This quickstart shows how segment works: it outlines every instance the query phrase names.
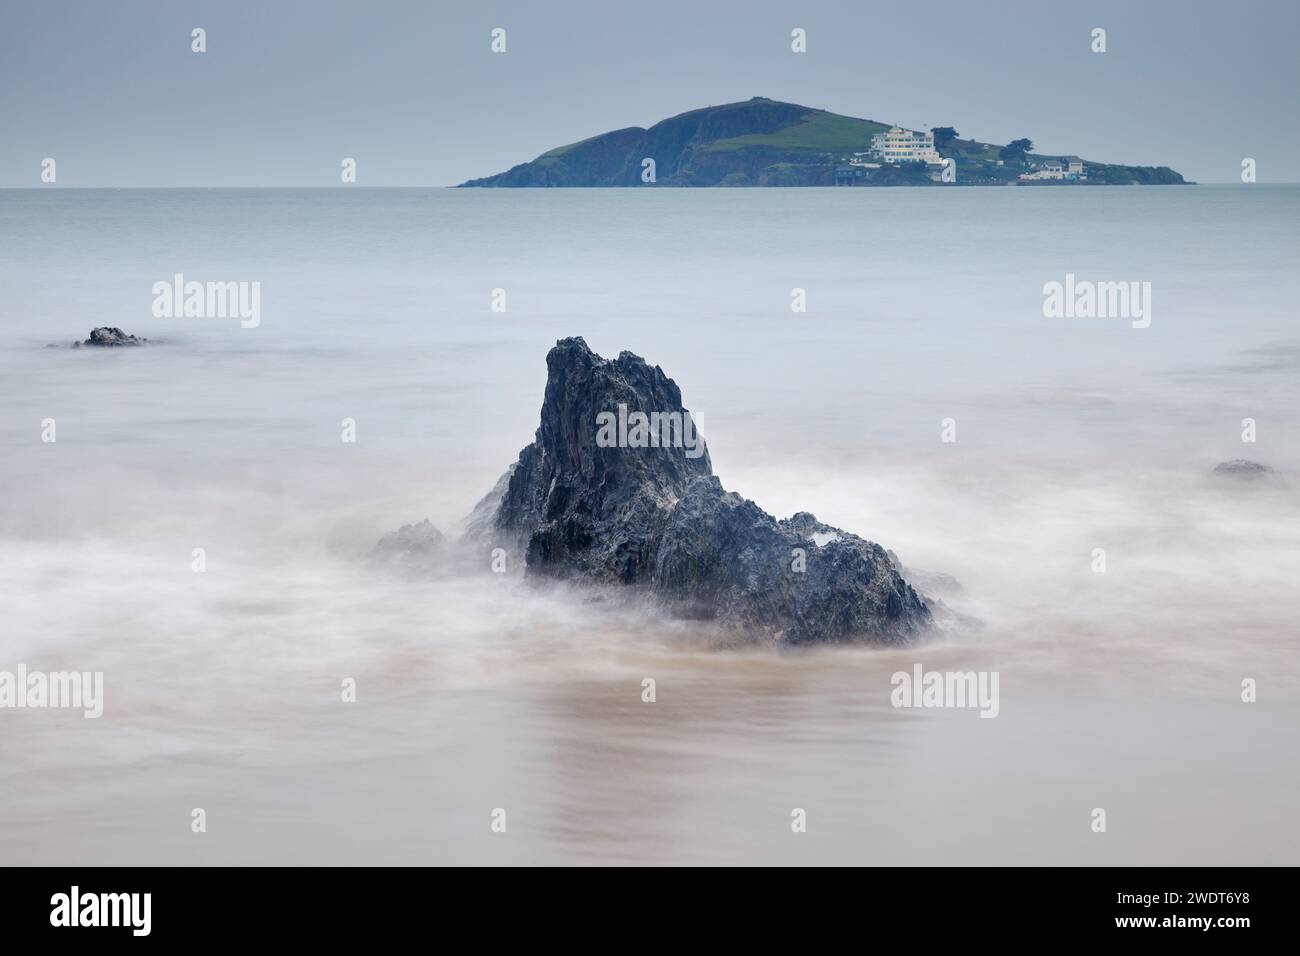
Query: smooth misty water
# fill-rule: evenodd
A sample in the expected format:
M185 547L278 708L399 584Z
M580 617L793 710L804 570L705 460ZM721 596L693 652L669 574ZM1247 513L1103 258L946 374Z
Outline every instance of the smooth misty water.
M106 714L0 710L0 860L13 863L440 862L1295 863L1299 753L1300 335L1300 187L1126 189L649 191L0 191L0 479L0 668L104 670ZM578 333L605 356L627 348L664 367L697 412L721 481L780 516L802 509L894 548L908 564L956 575L965 591L949 603L984 622L911 650L714 651L695 627L636 616L494 576L412 583L365 568L361 558L385 530L422 517L453 526L532 437L552 342ZM928 669L999 670L1002 713L892 710L888 675L918 661ZM153 319L151 285L179 271L192 279L262 282L262 326L244 331L234 319ZM1153 283L1153 324L1042 317L1042 287L1065 276ZM47 349L107 323L160 341L146 350ZM1278 481L1242 486L1207 477L1215 462L1238 456L1275 465ZM1258 680L1260 703L1239 703L1242 677ZM790 834L790 808L808 810L808 834ZM1088 831L1093 806L1110 813L1105 836ZM508 834L488 831L492 808L508 809ZM339 703L339 681L357 678L358 703ZM207 810L208 833L190 833L190 808ZM790 312L791 288L807 289L808 313ZM1239 441L1243 417L1258 421L1258 443ZM340 442L342 418L357 419L358 443ZM658 702L641 703L641 678L657 679ZM958 442L938 441L944 417L957 419ZM489 311L491 289L506 289L508 312ZM1107 574L1090 572L1095 547L1107 549ZM43 418L57 420L57 443L40 442ZM207 573L190 571L194 547L207 549Z

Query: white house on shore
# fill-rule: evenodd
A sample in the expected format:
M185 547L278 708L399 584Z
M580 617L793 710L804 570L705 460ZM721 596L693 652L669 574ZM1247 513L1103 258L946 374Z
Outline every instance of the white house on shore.
M1065 157L1058 161L1049 161L1044 163L1032 172L1020 175L1018 180L1027 182L1048 180L1059 181L1083 181L1087 179L1082 161L1076 157Z
M943 160L934 147L933 133L926 131L915 131L892 126L888 131L874 135L872 141L871 156L888 163L899 163L920 162L930 164L941 164Z
M879 169L882 164L878 162L871 162L874 157L874 152L854 152L848 160L849 165L869 169Z

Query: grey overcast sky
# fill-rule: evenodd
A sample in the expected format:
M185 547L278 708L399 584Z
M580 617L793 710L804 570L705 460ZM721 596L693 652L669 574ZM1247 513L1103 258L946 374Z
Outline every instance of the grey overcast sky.
M359 186L446 185L507 169L550 148L616 128L647 125L688 109L762 96L917 128L952 124L964 136L997 143L1028 135L1043 151L1075 153L1097 161L1171 166L1197 182L1237 182L1243 156L1257 159L1259 182L1299 182L1300 4L1297 0L1087 0L820 2L813 0L663 0L645 4L570 0L546 2L440 2L417 0L0 0L0 186L37 186L43 157L56 158L59 186L338 186L341 158L356 157ZM505 55L488 49L494 26L508 31ZM208 53L190 52L193 27L206 28ZM807 53L790 52L790 30L807 30ZM1107 30L1107 53L1090 52L1092 28Z

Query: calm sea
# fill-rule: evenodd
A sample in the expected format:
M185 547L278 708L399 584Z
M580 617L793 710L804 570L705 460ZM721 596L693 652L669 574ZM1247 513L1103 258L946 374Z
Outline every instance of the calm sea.
M0 583L0 669L104 671L104 717L54 710L0 710L0 860L12 863L431 863L435 862L1292 863L1300 852L1300 670L1295 623L1300 617L1300 187L821 190L0 190ZM801 509L893 548L908 565L953 575L963 587L946 601L974 622L912 650L713 651L698 631L489 575L434 582L396 579L366 567L363 556L384 531L423 517L451 529L533 436L551 344L573 334L609 357L626 348L663 367L698 416L721 482L781 517ZM998 671L1001 712L892 709L890 675L919 663L927 669ZM1043 285L1072 275L1086 281L1150 283L1150 327L1121 318L1045 318ZM155 318L153 285L186 280L260 283L260 325L243 329L238 318ZM102 324L150 338L150 348L104 351L66 348ZM1273 465L1274 479L1249 484L1210 478L1215 463L1234 457ZM807 810L807 833L791 833L791 809ZM1092 809L1107 809L1108 832L1091 832ZM357 702L340 702L342 679L356 679ZM206 810L207 833L191 833L192 809ZM495 808L508 811L507 833L490 832ZM1258 703L1240 701L1245 678L1257 681ZM645 677L656 679L657 701L641 701Z

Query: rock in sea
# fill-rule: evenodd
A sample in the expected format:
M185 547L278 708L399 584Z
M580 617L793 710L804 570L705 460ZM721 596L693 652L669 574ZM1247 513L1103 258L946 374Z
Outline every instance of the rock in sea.
M128 334L119 328L113 327L97 327L91 330L90 335L84 342L73 342L73 348L79 348L83 345L93 347L107 347L138 346L146 343L148 339L138 337L132 334Z
M439 569L450 560L449 543L444 535L426 518L420 523L404 525L398 530L385 534L372 550L370 556L371 561L418 572L422 572Z
M1273 473L1273 469L1260 463L1244 459L1234 459L1221 462L1213 469L1213 474L1220 477L1225 477L1247 479L1258 479Z
M547 356L548 376L537 435L471 516L466 544L476 550L499 546L524 560L526 576L582 582L641 593L676 616L713 621L725 629L785 644L860 641L905 645L920 636L932 623L931 607L901 575L901 567L882 546L821 522L806 512L780 521L720 483L676 384L658 367L627 351L610 361L594 353L580 337L560 340ZM637 429L641 412L653 427Z

